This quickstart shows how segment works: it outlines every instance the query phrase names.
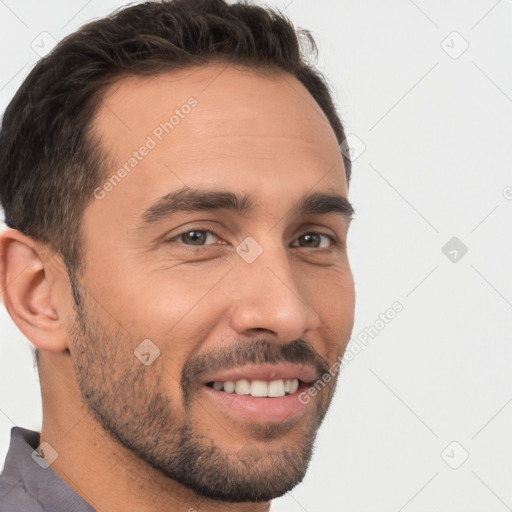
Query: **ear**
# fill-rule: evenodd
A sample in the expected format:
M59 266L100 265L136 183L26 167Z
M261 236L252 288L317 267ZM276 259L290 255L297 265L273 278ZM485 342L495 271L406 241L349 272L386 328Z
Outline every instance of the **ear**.
M2 300L9 314L17 326L27 339L38 349L57 352L64 351L68 346L68 338L66 326L66 315L56 305L63 304L63 297L58 297L60 287L56 285L55 274L57 270L51 263L57 256L42 244L14 229L8 228L0 236L0 287Z

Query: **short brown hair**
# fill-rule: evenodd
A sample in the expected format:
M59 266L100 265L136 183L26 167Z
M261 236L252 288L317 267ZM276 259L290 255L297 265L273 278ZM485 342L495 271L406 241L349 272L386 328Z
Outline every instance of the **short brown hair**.
M82 233L82 218L86 207L93 197L93 192L105 175L103 154L92 130L92 122L101 102L101 94L105 87L123 75L151 75L192 66L205 65L213 60L256 68L281 70L294 76L303 84L324 112L340 144L345 140L344 130L324 78L306 62L301 50L301 39L310 43L310 49L316 53L316 45L310 33L304 30L297 31L284 15L273 10L245 3L228 4L221 0L175 0L159 2L147 2L122 9L109 16L89 23L61 41L50 54L40 60L27 77L5 111L0 132L0 198L8 225L37 240L45 242L62 257L72 278L80 270L83 258ZM342 152L348 183L352 166L349 157Z

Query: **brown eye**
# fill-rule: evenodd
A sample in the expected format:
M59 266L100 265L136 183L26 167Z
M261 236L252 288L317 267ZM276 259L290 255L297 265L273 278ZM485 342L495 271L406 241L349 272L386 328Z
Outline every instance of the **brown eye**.
M319 248L328 248L329 246L325 244L325 240L326 241L330 242L330 247L336 244L333 238L325 234L313 232L309 233L306 233L300 236L297 240L302 242L302 246L301 244L300 247Z
M182 243L185 245L195 245L195 246L212 245L206 243L207 240L211 240L211 235L216 238L218 237L211 231L205 230L189 230L176 236L170 241L177 241Z

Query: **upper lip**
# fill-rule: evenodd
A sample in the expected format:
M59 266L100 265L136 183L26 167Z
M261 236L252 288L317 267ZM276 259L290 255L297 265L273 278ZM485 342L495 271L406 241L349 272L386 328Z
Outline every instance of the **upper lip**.
M318 375L314 368L310 366L306 366L289 363L278 363L280 364L248 365L221 371L209 374L203 379L203 384L218 381L236 381L241 379L270 381L282 379L297 379L306 383L310 383L317 380Z

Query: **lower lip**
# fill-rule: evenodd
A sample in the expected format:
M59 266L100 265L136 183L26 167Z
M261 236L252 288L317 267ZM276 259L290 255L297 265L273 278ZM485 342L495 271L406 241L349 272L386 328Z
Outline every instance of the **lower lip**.
M300 383L299 387L295 393L281 397L254 397L250 395L239 395L235 393L229 393L215 390L208 386L204 386L205 392L214 400L224 408L238 416L254 422L263 423L281 422L299 417L305 413L309 402L304 404L299 401L299 395L304 391L308 389L308 385L304 383Z

